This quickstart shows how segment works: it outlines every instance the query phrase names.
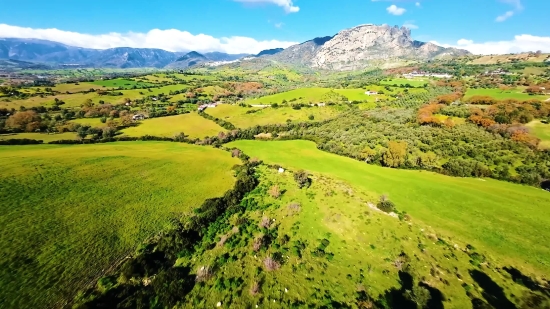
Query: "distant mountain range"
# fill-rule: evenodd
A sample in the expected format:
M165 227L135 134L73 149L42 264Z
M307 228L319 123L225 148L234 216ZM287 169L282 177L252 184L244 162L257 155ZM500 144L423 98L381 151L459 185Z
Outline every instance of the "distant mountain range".
M146 67L183 69L202 64L221 65L239 60L246 61L252 57L292 65L299 65L318 69L341 70L351 70L411 60L427 60L445 57L455 57L471 54L467 51L453 48L446 48L429 43L412 40L410 29L395 26L366 24L344 30L333 36L317 38L284 49L280 48L265 50L255 55L247 54L230 54L215 52L201 54L195 51L183 52L171 52L159 49L121 47L102 50L75 47L55 42L35 39L0 38L0 59L59 65L75 65L91 67L134 68Z
M6 59L57 65L65 64L95 67L130 68L148 67L163 68L170 65L173 67L181 68L209 61L232 61L249 55L247 54L241 54L235 55L218 52L206 53L202 55L196 52L171 52L160 49L138 48L132 48L124 47L101 50L70 46L60 43L51 41L32 39L0 38L0 59Z

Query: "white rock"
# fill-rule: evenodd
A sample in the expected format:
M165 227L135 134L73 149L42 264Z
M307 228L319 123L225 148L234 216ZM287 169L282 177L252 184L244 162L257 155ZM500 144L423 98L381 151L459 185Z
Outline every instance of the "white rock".
M220 303L219 301L216 306L219 307L223 306L222 305L221 301Z

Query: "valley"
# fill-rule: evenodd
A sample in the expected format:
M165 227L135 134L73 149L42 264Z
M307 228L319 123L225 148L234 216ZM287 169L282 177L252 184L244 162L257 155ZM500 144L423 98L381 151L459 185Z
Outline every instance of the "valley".
M226 53L202 46L196 51L133 47L83 48L45 40L21 38L0 38L0 120L0 267L0 308L299 308L440 309L444 308L505 309L550 308L550 118L550 63L545 52L490 55L475 55L463 49L414 40L408 27L364 24L301 43L246 53Z

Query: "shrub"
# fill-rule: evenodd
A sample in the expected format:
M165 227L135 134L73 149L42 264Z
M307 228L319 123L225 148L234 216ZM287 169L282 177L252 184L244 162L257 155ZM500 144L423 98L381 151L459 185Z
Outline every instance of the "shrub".
M311 180L309 177L309 173L303 170L300 170L294 173L294 179L297 183L299 188L301 189L305 187L307 188L308 187L311 185Z
M281 196L281 192L278 186L279 185L275 185L271 187L271 188L268 192L273 198L277 199Z
M395 204L386 197L388 196L382 195L380 198L380 200L377 205L377 208L387 213L394 212L395 210Z
M267 271L274 271L279 269L281 265L275 260L273 258L269 257L268 257L264 259L264 265Z
M271 220L267 217L263 217L261 221L260 222L259 226L262 228L269 228L271 224Z
M314 115L310 114L308 117L309 120L314 120L315 116L314 118Z
M250 294L253 295L257 295L259 293L260 289L260 283L258 281L254 281L251 286L250 290Z
M205 282L209 280L213 276L213 272L211 268L208 266L203 266L198 269L197 274L195 280L197 282Z

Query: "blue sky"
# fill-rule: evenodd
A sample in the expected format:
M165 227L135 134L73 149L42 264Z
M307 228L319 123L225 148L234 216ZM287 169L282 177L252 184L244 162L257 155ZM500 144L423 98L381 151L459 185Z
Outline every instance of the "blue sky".
M411 26L413 38L424 41L433 41L446 46L457 46L469 49L476 53L502 53L541 49L550 53L550 31L546 21L550 6L550 1L546 0L333 0L164 0L160 1L140 0L129 1L103 0L88 1L54 0L18 0L3 3L0 12L0 37L30 37L54 40L83 47L104 48L119 46L152 47L174 50L196 50L200 51L219 50L233 53L242 52L256 52L264 48L284 47L320 36L332 35L343 29L367 23Z

